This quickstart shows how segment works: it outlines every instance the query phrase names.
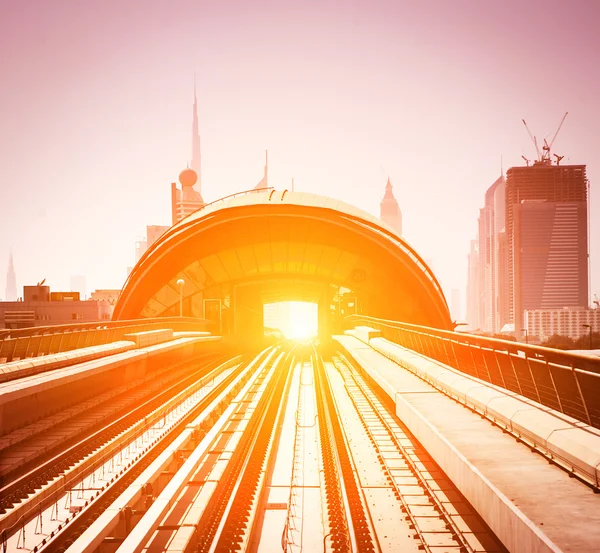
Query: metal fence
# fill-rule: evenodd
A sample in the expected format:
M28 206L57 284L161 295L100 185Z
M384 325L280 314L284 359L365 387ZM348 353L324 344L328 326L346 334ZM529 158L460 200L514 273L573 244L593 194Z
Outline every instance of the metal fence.
M169 328L175 331L206 331L212 329L213 323L207 320L190 318L162 318L158 319L145 319L125 321L116 321L24 328L26 329L6 329L0 330L0 363L39 356L109 343L121 340L127 334Z
M526 397L600 429L600 357L591 356L515 342L449 331L357 315L345 317L346 328L364 325L381 331L383 338L445 364L462 372Z

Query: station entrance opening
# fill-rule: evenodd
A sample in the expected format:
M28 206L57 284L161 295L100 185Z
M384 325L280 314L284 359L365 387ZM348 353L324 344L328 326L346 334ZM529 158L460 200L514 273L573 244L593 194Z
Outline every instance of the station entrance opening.
M211 320L215 332L231 335L242 341L254 341L265 335L264 305L282 302L309 302L317 305L319 335L326 336L337 331L344 316L355 313L451 330L452 325L446 301L436 278L417 252L380 220L359 209L334 199L312 194L270 190L235 196L206 206L171 227L144 255L131 272L114 311L114 319L133 319L147 317L197 317Z

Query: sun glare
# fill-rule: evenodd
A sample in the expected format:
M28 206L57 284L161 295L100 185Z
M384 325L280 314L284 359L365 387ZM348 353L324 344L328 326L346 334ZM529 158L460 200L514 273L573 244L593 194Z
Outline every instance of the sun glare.
M282 302L275 304L271 304L269 308L269 322L265 321L266 326L278 328L285 337L289 339L298 340L310 339L316 336L318 332L318 307L316 303L302 302ZM265 316L267 312L265 309Z

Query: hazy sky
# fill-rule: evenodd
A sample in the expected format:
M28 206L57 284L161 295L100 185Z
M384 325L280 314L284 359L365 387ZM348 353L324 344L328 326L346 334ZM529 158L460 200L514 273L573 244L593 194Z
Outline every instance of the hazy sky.
M286 189L294 176L297 189L337 197L377 215L388 174L404 216L404 237L430 262L448 295L451 288L460 288L464 300L469 242L474 237L485 190L499 176L501 155L505 169L535 154L521 121L524 117L538 138L554 132L565 111L570 111L553 149L571 163L586 163L591 184L592 290L600 294L600 81L600 1L441 1L272 2L0 0L0 294L3 298L9 249L13 247L19 288L47 277L52 289L68 289L70 275L86 274L88 289L121 287L134 257L134 242L145 235L145 224L170 224L170 185L191 156L192 77L196 72L203 162L203 194L206 201L252 187L261 179L266 147L269 151L271 185Z

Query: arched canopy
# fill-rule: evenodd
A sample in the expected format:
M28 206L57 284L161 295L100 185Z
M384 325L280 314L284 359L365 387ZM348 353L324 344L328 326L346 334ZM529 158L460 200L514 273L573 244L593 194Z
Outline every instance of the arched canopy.
M434 275L417 253L386 224L365 212L338 200L314 194L273 190L232 197L211 204L187 217L171 228L146 252L131 272L114 311L114 319L178 315L181 291L189 315L202 316L202 299L218 296L233 287L261 283L270 295L263 301L306 299L320 285L343 287L359 297L363 312L368 315L442 328L451 328L451 322L446 300ZM185 284L177 284L181 278Z

